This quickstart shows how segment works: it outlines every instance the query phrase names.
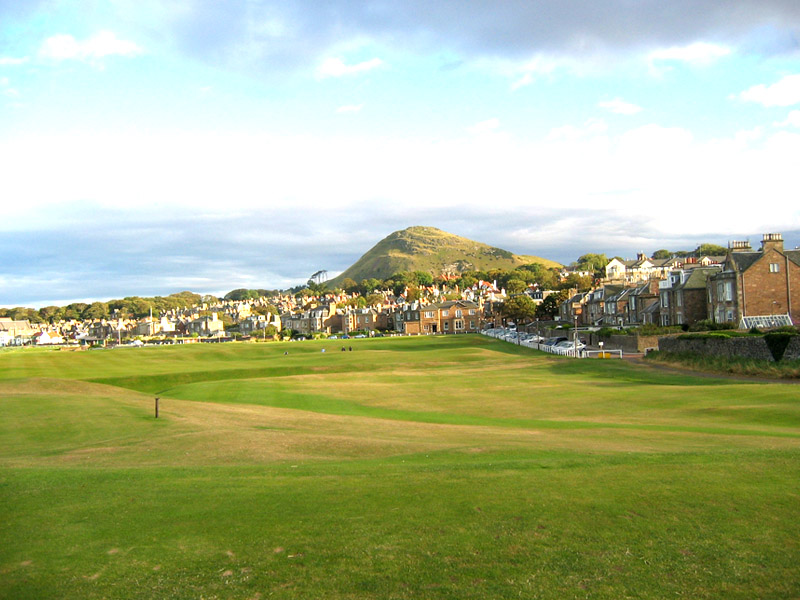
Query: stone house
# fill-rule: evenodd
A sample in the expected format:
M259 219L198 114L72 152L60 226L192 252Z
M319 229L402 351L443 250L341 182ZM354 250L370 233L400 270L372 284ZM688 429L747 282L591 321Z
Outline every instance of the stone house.
M763 235L761 247L758 251L753 251L748 242L737 241L731 242L721 271L708 279L707 294L709 314L714 321L720 323L735 323L739 328L770 327L800 323L800 249L785 250L781 233L768 233Z
M222 335L224 332L224 324L218 317L218 313L214 312L211 315L201 316L191 320L188 323L187 331L190 335L195 333L200 336L205 336Z
M702 320L708 319L707 286L708 279L721 271L719 266L702 267L696 266L695 268L672 270L667 278L659 282L660 322L661 326L684 325L690 325Z
M626 325L632 325L655 324L659 322L658 316L659 298L659 280L652 279L637 286L630 291L628 295L628 301L624 309L624 321Z

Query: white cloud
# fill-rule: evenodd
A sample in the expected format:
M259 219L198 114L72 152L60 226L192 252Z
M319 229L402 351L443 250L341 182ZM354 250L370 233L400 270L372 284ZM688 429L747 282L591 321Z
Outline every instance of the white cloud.
M640 106L625 101L620 98L616 98L612 100L600 102L598 106L616 114L629 115L637 114L643 110Z
M348 65L338 58L326 58L316 70L316 76L320 79L335 77L339 77L364 73L381 67L385 64L381 59L375 58L351 65Z
M364 108L364 103L356 105L345 105L341 106L336 109L336 113L342 114L353 113L358 113Z
M554 142L571 142L595 137L606 133L608 129L607 123L601 119L588 119L582 126L566 125L552 129L547 136L547 141Z
M11 57L0 57L0 66L9 65L11 66L23 64L28 62L28 57L17 58Z
M467 127L468 132L474 135L484 135L495 132L500 127L500 122L498 118L492 118L487 120L479 122L468 128Z
M649 58L651 62L662 61L671 61L684 62L699 65L708 65L732 53L731 48L725 46L703 42L696 42L689 45L664 48L651 52Z
M766 107L772 107L779 106L784 107L800 103L800 73L786 76L776 83L769 86L761 84L752 87L740 93L739 98L744 101L758 103Z
M277 215L316 210L321 196L343 216L359 206L373 206L382 215L392 206L402 206L405 220L417 221L432 205L443 211L453 207L467 208L479 220L483 215L518 214L544 206L573 211L607 222L609 206L646 226L656 235L727 233L749 229L800 228L800 215L795 196L795 162L800 153L800 135L785 131L769 136L746 132L710 141L695 138L688 130L651 124L616 135L599 119L555 130L545 139L523 139L497 132L500 122L489 118L476 129L490 134L446 139L417 137L389 138L314 135L282 136L196 131L68 133L0 140L0 164L4 164L4 195L17 198L0 229L27 224L23 217L35 213L37 223L57 218L53 206L79 208L89 201L106 208L136 204L143 212L166 207L214 216L230 209L220 198L236 198L241 213L264 211ZM755 221L743 223L740 214L719 212L718 198L731 205L747 206L766 196L774 208ZM609 232L608 245L625 245L624 232ZM131 177L130 164L148 177ZM330 215L331 228L340 217Z
M102 31L83 41L79 41L69 34L58 34L45 40L39 50L39 55L44 58L60 61L65 60L96 60L110 55L133 56L141 54L142 50L135 43L117 38L113 32L107 31Z
M800 110L794 110L789 113L785 121L779 122L775 122L773 126L780 127L800 127Z
M581 74L591 69L594 64L591 60L580 61L567 56L559 56L544 54L538 54L526 60L514 60L491 58L482 58L475 61L472 65L479 70L495 74L512 80L510 87L511 91L515 91L533 84L540 78L550 76L559 70L565 70L577 74Z

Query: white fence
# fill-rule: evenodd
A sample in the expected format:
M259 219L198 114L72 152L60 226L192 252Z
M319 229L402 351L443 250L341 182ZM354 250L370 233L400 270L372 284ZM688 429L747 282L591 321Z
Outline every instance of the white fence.
M535 336L528 337L530 334L520 334L519 339L516 330L498 329L482 330L483 334L500 340L553 354L578 358L622 358L622 350L589 350L582 348L561 347L545 343Z

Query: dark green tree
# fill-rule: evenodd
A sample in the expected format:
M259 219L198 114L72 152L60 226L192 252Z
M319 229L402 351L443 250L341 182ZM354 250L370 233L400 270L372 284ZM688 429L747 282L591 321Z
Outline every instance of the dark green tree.
M693 254L697 257L708 256L723 256L727 253L727 249L722 246L709 243L700 244L695 250Z
M516 326L518 331L520 326L524 323L533 319L536 313L536 305L532 299L526 295L522 294L506 300L501 311L504 317L512 319Z
M590 270L595 272L604 270L609 261L605 254L588 253L578 258L577 266L583 270Z
M545 320L553 320L559 312L559 306L567 297L567 291L561 291L557 293L548 295L538 306L536 310L536 317Z

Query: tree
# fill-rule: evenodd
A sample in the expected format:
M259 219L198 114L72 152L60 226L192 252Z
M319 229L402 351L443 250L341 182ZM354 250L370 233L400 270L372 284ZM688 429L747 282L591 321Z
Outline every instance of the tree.
M413 279L416 280L417 284L421 286L429 286L433 284L433 277L430 273L423 271L414 271L412 274Z
M360 293L365 294L372 292L375 290L380 288L382 284L380 281L374 278L368 278L362 280L360 284L359 289Z
M258 298L260 295L258 291L249 289L240 288L231 291L227 293L224 297L225 300L234 301L239 301Z
M371 293L366 296L365 300L366 306L373 306L384 303L384 298L381 294L375 293Z
M673 253L666 249L659 249L652 253L652 258L657 259L669 259L673 257Z
M583 270L600 271L604 270L609 261L605 254L588 253L578 258L577 266Z
M539 304L536 310L536 317L540 319L553 320L558 313L560 304L567 298L567 291L561 291L557 293L549 295Z
M535 317L536 311L536 305L531 298L526 295L521 294L507 300L503 305L501 312L504 316L513 320L519 331L519 326L525 321L530 321Z
M562 289L570 289L574 288L581 292L591 289L593 282L592 276L581 276L575 273L572 273L558 286Z
M703 243L698 246L694 251L694 255L698 257L705 256L722 256L726 254L727 250L725 247L713 244L707 243Z
M349 293L353 293L358 291L358 285L353 279L349 278L343 278L341 286L345 292Z
M62 319L64 315L64 312L62 308L57 306L49 306L38 309L39 314L43 321L51 323L56 323Z
M253 313L260 315L278 315L278 308L271 304L267 304L265 305L261 305L253 308Z
M508 281L506 285L506 290L509 295L517 295L523 293L527 288L526 284L522 279L513 278Z
M95 302L88 306L81 316L85 319L104 319L109 317L109 309L107 304L103 302Z
M461 275L461 276L456 282L460 287L462 289L470 288L478 282L477 278L470 274L465 273Z

